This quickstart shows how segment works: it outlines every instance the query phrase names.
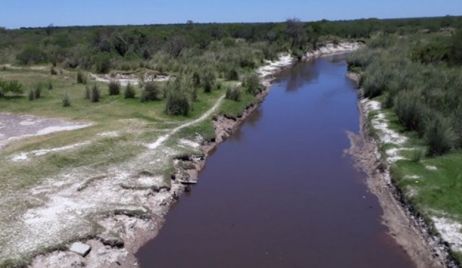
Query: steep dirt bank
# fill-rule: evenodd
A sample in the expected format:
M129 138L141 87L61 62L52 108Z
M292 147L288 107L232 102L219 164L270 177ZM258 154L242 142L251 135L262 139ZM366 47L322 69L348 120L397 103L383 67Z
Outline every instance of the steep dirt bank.
M415 209L408 203L399 189L393 184L390 173L390 162L386 155L384 158L379 151L379 143L370 134L375 123L369 124L368 117L372 103L366 99L359 101L359 108L361 116L361 132L357 135L349 132L349 137L351 141L351 147L348 152L354 157L358 168L364 171L368 176L367 184L373 193L377 196L383 210L383 222L390 229L390 234L394 237L398 244L402 246L418 267L458 267L449 253L449 249L445 243L440 238L433 235L429 227ZM384 129L383 135L383 139L394 140L399 141L401 137L396 133L390 130ZM357 83L360 79L360 75L350 72L347 76Z
M58 265L62 267L138 267L134 254L142 245L156 236L164 222L164 218L170 207L184 191L189 191L191 185L197 182L198 173L203 167L209 152L229 136L257 107L267 94L274 74L285 68L289 67L295 62L289 55L283 55L278 61L270 62L258 70L265 88L257 97L257 101L246 108L240 116L232 117L221 115L215 116L213 120L215 128L216 138L208 143L198 139L195 144L202 143L199 152L187 154L174 160L174 173L171 177L171 185L160 186L156 184L130 187L127 183L123 183L127 176L114 176L89 178L82 186L81 190L75 193L71 189L58 193L58 197L70 195L77 200L92 202L94 196L109 196L122 197L128 204L133 203L137 206L123 208L107 216L97 220L98 226L90 236L79 241L91 246L91 251L84 257L69 250L69 246L75 241L64 241L58 250L35 257L31 267L53 267ZM317 51L312 54L307 54L306 60L319 56L332 53L346 52L356 48L360 44L342 44L336 47L332 45L322 51ZM152 174L144 173L129 177L140 183L151 178ZM167 150L166 145L158 146L156 141L148 146L152 151ZM119 169L114 172L124 172Z

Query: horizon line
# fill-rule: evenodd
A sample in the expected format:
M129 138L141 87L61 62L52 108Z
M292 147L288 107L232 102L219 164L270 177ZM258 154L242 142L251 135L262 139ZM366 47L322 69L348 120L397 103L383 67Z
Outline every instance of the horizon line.
M189 21L196 25L217 24L217 25L224 24L260 24L283 23L290 19L299 19L296 17L290 17L285 20L275 21L263 21L231 22L233 21L225 22L196 22L192 20L187 20L182 22L178 22L164 23L160 22L156 23L136 24L97 24L63 25L55 25L51 23L45 26L33 26L7 27L0 25L0 29L10 30L33 29L43 29L48 27L59 28L64 28L107 27L127 27L146 26L150 26L187 25ZM323 22L321 21L336 22L358 21L365 20L384 20L427 19L434 19L450 17L455 18L462 17L462 15L444 15L440 16L433 16L411 17L367 17L348 19L330 19L306 20L300 20L301 22L306 23Z

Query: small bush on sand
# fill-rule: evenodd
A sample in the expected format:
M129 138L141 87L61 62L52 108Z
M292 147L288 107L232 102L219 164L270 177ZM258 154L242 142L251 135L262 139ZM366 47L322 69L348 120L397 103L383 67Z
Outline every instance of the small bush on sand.
M124 98L126 99L130 99L135 98L136 94L136 92L133 86L129 83L128 83L125 88L124 94Z
M100 92L98 87L96 84L91 88L91 92L90 97L91 102L95 103L100 101Z
M68 94L67 91L63 97L62 103L63 107L70 107L71 105L70 99Z
M144 87L143 92L142 90L141 101L143 102L159 100L161 99L161 90L158 85L153 82L147 82Z
M112 96L121 94L120 93L120 88L121 86L119 82L117 81L111 80L108 86L109 91L109 95Z
M241 100L241 88L239 87L229 87L226 92L226 99L232 100L237 102Z

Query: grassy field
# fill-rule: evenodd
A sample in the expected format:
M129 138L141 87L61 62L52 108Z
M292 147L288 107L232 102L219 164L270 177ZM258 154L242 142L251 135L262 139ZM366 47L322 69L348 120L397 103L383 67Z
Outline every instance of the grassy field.
M200 117L212 108L226 92L226 88L238 82L218 80L222 85L220 89L214 89L209 93L200 90L188 116L172 116L165 113L166 100L140 102L139 98L125 99L123 95L109 96L108 85L88 80L88 85L97 84L101 92L100 102L93 103L84 98L86 85L78 84L76 79L77 73L63 70L60 75L50 75L50 66L35 67L0 68L0 79L20 81L24 86L25 93L21 96L0 98L0 112L32 115L42 117L60 118L71 122L90 123L91 126L78 130L52 133L47 135L30 137L9 143L2 151L0 159L0 228L4 230L0 236L0 245L10 245L8 249L0 246L0 267L7 254L14 262L27 260L31 255L36 254L55 244L52 240L43 242L39 234L29 234L26 227L16 223L23 222L24 213L48 202L50 197L62 195L68 189L61 184L77 185L85 184L97 175L111 176L118 173L143 174L152 174L154 179L163 178L161 184L170 185L170 175L173 170L173 158L178 155L199 153L197 148L190 148L180 143L185 140L196 142L198 135L207 140L214 138L214 128L210 117L176 133L157 149L153 150L148 149L148 145L175 128ZM244 93L240 102L225 99L213 114L224 113L236 116L256 98L252 95ZM88 216L82 216L75 224L75 233L57 229L54 235L63 241L72 240L74 236L90 235L91 231L84 228ZM132 204L131 202L117 201L108 207L104 200L95 199L96 212L92 210L91 215L102 213ZM42 244L34 244L28 249L15 248L16 237L29 236ZM27 98L27 92L42 83L41 98L31 101ZM107 183L116 185L132 179L109 178ZM63 108L62 99L66 93L69 97L72 106ZM21 154L28 155L27 159L18 162L12 159ZM137 96L141 95L141 87L135 86ZM157 82L160 88L167 82ZM42 194L42 188L51 188ZM46 150L46 154L34 154ZM52 89L47 88L51 82Z

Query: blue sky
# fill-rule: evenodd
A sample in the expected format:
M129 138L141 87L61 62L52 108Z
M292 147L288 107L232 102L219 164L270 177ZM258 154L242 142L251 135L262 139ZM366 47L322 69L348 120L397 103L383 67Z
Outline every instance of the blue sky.
M169 23L184 22L191 20L198 22L253 22L282 21L288 18L296 17L307 21L311 20L328 19L332 20L374 17L383 18L458 15L462 15L462 0L277 0L169 0L47 0L0 0L0 26L11 28L16 28L24 26L45 26L52 24L59 26L74 25L137 24Z

